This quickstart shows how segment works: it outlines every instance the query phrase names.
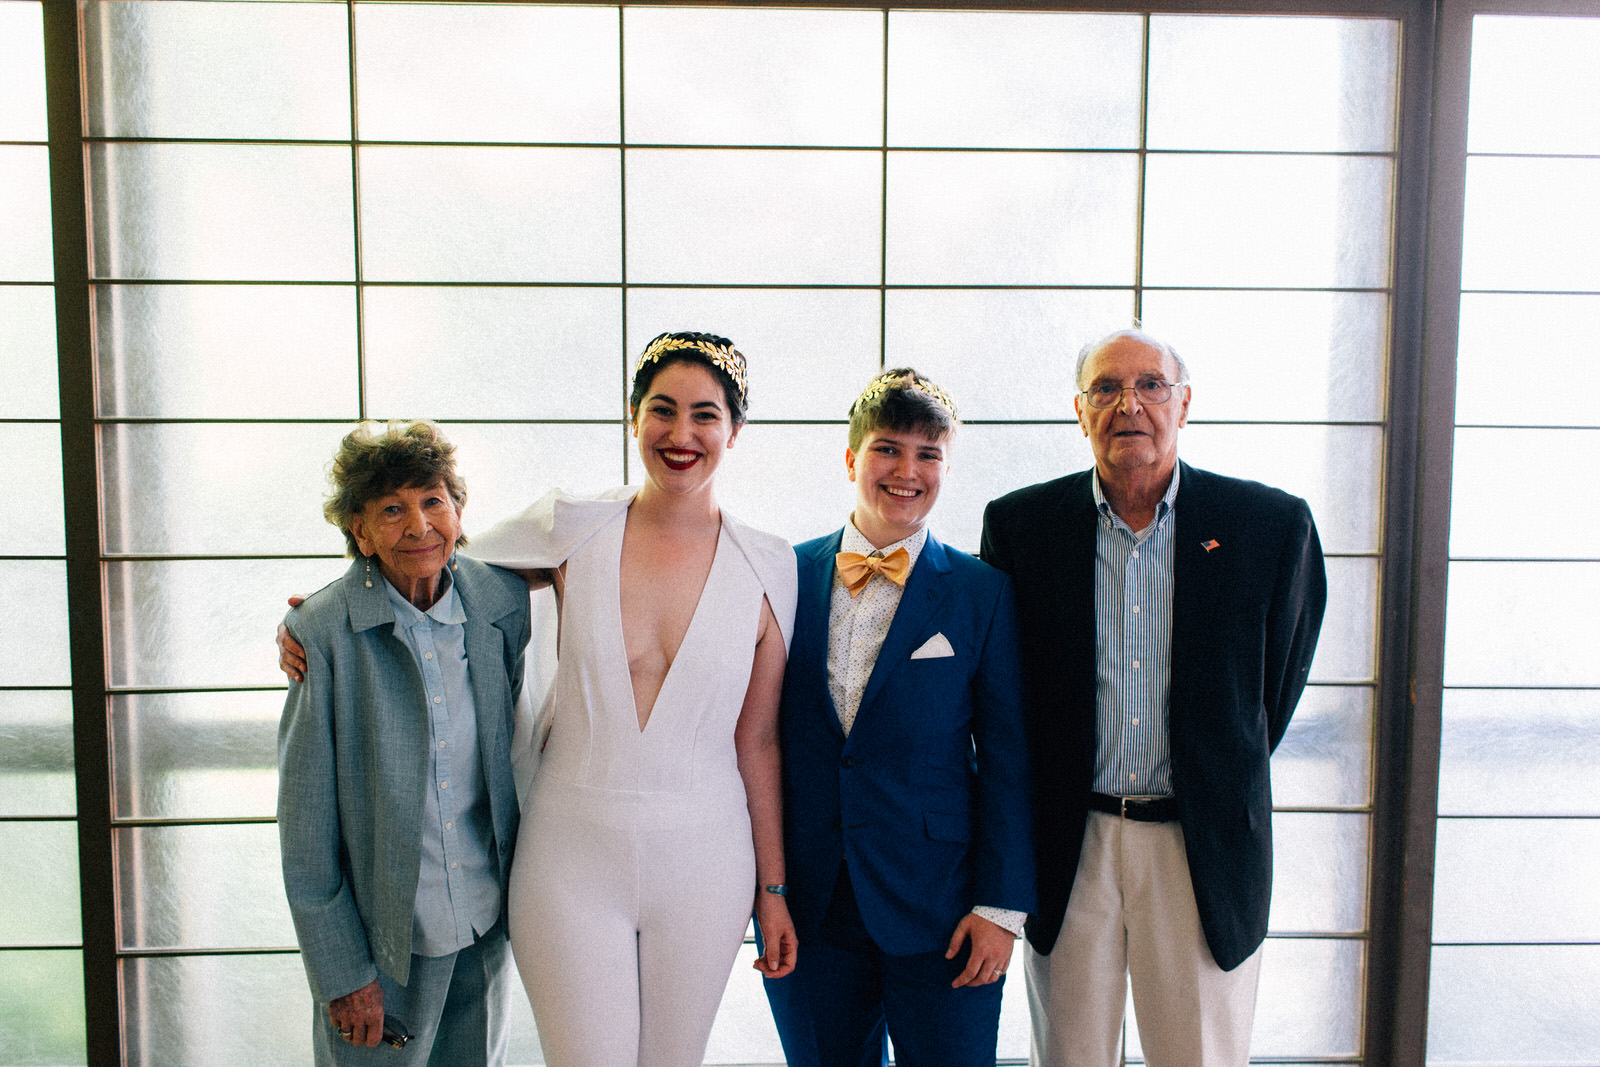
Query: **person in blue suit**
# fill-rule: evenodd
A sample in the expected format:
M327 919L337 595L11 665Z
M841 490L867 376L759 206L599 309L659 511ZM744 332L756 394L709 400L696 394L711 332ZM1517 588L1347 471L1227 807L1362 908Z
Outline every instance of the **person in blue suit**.
M802 950L792 975L764 983L790 1067L853 1067L887 1063L886 1034L904 1067L993 1067L1002 989L1014 944L1036 899L1016 613L1009 579L989 565L939 542L926 527L946 472L958 424L954 404L943 390L911 369L896 369L876 377L852 407L845 469L856 487L855 509L841 531L798 545L799 602L781 706L787 885L765 888L786 893Z

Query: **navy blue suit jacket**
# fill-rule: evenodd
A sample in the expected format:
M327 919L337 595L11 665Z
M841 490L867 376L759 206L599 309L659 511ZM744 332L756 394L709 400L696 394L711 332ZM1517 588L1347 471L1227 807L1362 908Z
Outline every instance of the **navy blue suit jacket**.
M1169 724L1172 774L1199 916L1213 959L1230 970L1254 952L1266 934L1272 880L1270 760L1305 686L1326 603L1326 582L1319 540L1306 501L1258 483L1221 476L1183 464L1175 500L1175 571ZM1037 951L1049 953L1060 930L1084 835L1096 746L1095 561L1097 522L1089 470L1011 492L989 504L984 517L982 557L1011 575L1018 591L1036 788L1040 907L1027 933Z
M845 737L827 685L828 621L839 532L796 546L800 590L780 715L783 754L786 860L790 909L802 943L814 934L826 911L842 859L847 862L864 923L881 950L894 956L943 950L960 919L976 904L1032 912L1035 904L1035 879L1015 604L1008 579L993 568L928 536L872 672L850 735ZM953 656L911 659L912 653L941 632L955 652Z

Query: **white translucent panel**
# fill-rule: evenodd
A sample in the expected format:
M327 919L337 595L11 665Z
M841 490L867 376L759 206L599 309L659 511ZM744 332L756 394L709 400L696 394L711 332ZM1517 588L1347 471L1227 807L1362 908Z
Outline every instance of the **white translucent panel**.
M496 419L615 419L621 410L622 301L620 288L397 287L369 287L364 294L363 337L367 408L372 417L410 417Z
M339 4L243 2L221 4L186 0L89 1L84 7L86 132L91 135L154 137L348 139L351 133L347 13Z
M318 553L342 553L344 537L323 519L322 502L329 491L325 470L348 426L339 424L183 424L111 424L102 428L104 539L107 553L232 555Z
M790 151L633 150L628 153L627 270L631 282L770 284L877 284L881 279L882 157L876 152Z
M878 371L881 342L880 293L868 290L660 289L632 289L627 296L628 377L649 340L661 332L695 330L727 336L747 359L750 418L759 420L819 419L844 421L855 398Z
M0 686L49 686L70 684L69 645L65 565L58 561L0 560L0 588L6 589L7 603L29 606L26 612L0 611Z
M0 528L0 555L63 555L65 550L60 426L55 423L0 424L0 454L7 458L0 466L0 498L9 501L27 521L13 521Z
M1144 282L1151 285L1317 287L1383 287L1389 284L1393 163L1387 158L1320 156L1268 156L1154 155L1147 160Z
M53 277L53 256L51 238L51 215L47 150L44 146L0 145L0 281L50 281Z
M1184 358L1207 420L1374 421L1383 419L1387 365L1389 300L1386 293L1146 290L1143 294L1141 320L1145 329L1173 345Z
M1272 759L1272 785L1274 805L1281 807L1336 806L1360 806L1372 803L1373 694L1365 687L1311 685L1306 688L1286 733Z
M1600 601L1600 562L1452 562L1449 567L1444 682L1451 686L1600 686L1600 658L1595 657L1595 604Z
M1379 591L1379 560L1368 557L1332 557L1325 559L1328 588L1328 601L1316 651L1309 673L1311 682L1368 682L1374 679L1376 668L1376 632Z
M1600 237L1600 159L1545 159L1478 157L1468 159L1461 283L1462 289L1586 291L1600 290L1600 258L1593 254Z
M631 143L874 146L882 144L883 102L883 15L872 11L775 10L668 8L654 10L636 6L623 9L625 125Z
M96 277L267 280L351 280L354 273L350 148L317 146L111 143L88 146L93 272Z
M1600 819L1536 819L1441 818L1437 823L1432 934L1434 943L1483 942L1600 941L1600 895L1595 888L1600 879ZM1552 773L1545 775L1544 788L1560 792L1568 783Z
M1370 818L1367 814L1342 813L1278 812L1272 818L1274 854L1270 928L1277 933L1361 933L1366 927L1369 827Z
M122 948L179 948L284 947L296 942L284 889L277 828L269 822L243 825L135 827L115 831L118 864L119 924Z
M277 797L276 732L285 699L282 691L252 692L127 694L112 696L110 721L115 814L120 818L224 818L273 816Z
M56 368L56 332L53 288L45 286L0 286L0 376L7 384L0 394L0 418L39 418L54 419L59 417L59 393Z
M838 424L797 426L750 424L741 432L735 448L726 453L717 476L717 502L742 521L796 543L840 528L854 505L854 487L847 479L844 461L848 432L842 419ZM640 480L638 459L632 463L633 481Z
M87 1064L84 999L83 952L75 949L43 951L0 951L0 1034L5 1034L7 1059L13 1064L46 1067Z
M444 432L457 446L457 467L468 483L469 503L463 519L466 534L487 529L499 520L520 511L552 487L591 492L624 484L623 462L626 445L621 419L610 425L489 425L446 422Z
M1593 105L1600 97L1600 68L1593 60L1600 51L1600 19L1564 17L1507 17L1478 14L1473 17L1468 148L1472 152L1600 154L1600 109Z
M1600 776L1593 772L1600 764L1600 690L1478 690L1446 689L1444 696L1437 810L1442 815L1600 815Z
M1139 140L1143 21L1139 16L1058 12L890 12L888 142L892 146L1043 148L1137 148Z
M415 281L618 281L620 269L621 186L618 151L609 149L461 147L453 148L368 147L361 150L363 272L368 279Z
M129 1067L211 1067L218 1064L311 1064L311 1026L326 1022L326 1015L316 1019L303 966L297 954L134 958L122 970L126 1061ZM241 899L237 884L229 889L230 896Z
M342 286L174 285L101 285L94 288L100 415L183 418L355 418L358 412L357 321L355 289Z
M1027 1062L1031 1044L1031 1021L1026 982L1023 972L1019 970L1016 974L1004 980L996 1053L997 1060L1001 1062L1011 1061L1019 1063ZM1025 947L1017 945L1012 958L1012 965L1019 966Z
M764 979L753 967L755 953L754 944L746 944L739 951L723 996L702 1062L706 1065L784 1063L783 1052L763 986Z
M107 612L108 680L112 687L144 686L169 687L250 685L283 686L274 643L275 628L286 610L285 601L290 594L308 594L337 579L348 564L342 559L114 562L105 565Z
M6 907L0 910L0 944L12 945L81 942L77 825L71 821L33 822L0 822L0 899L6 900Z
M0 141L11 140L44 141L47 137L42 5L36 2L22 3L0 3Z
M892 153L889 158L886 275L891 284L1128 285L1134 280L1137 162L1132 154L928 153Z
M912 366L925 373L951 393L964 420L1072 419L1073 375L1077 350L1086 342L1132 323L1133 295L1128 289L1062 290L1003 289L999 290L891 290L885 294L884 360L887 367Z
M71 694L63 691L0 690L0 816L76 814Z
M1154 149L1390 152L1395 146L1399 40L1399 20L1286 17L1155 16L1150 19L1150 39L1147 144Z
M360 134L370 140L525 142L615 142L619 139L618 68L618 12L616 8L541 7L507 4L361 4L355 8Z
M1600 988L1600 945L1434 947L1432 951L1428 1007L1427 1064L1432 1065L1518 1065L1585 1064L1593 1062L1600 1040L1600 1014L1594 1010L1595 989Z
M1194 466L1266 483L1308 500L1324 552L1375 552L1380 548L1383 457L1383 431L1380 427L1353 425L1191 425L1184 431L1179 455ZM1190 409L1191 418L1210 419L1204 388L1196 387Z
M931 527L944 542L976 555L980 544L983 512L990 500L1015 489L1087 468L1094 461L1085 440L1074 426L1046 425L964 425L952 447L946 450L951 466L945 476L939 501L932 516Z
M1509 504L1508 490L1526 478L1529 471L1591 464L1600 454L1600 428L1590 429L1458 429L1455 434L1451 499L1450 553L1451 557L1600 558L1600 498L1584 492L1566 498L1561 522L1531 522L1525 509Z
M1600 296L1553 294L1512 294L1462 293L1460 307L1456 394L1456 420L1457 424L1594 425L1600 421L1591 405L1580 403L1540 403L1532 405L1509 402L1505 393L1513 378L1531 372L1525 353L1530 348L1560 356L1561 366L1586 379L1600 374L1600 353L1593 341L1600 333Z

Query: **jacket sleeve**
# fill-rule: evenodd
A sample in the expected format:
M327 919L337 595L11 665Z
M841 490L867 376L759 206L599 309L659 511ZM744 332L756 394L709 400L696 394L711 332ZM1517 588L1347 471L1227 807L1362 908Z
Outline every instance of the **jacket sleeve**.
M1028 752L1025 732L1020 654L1016 610L1010 579L1002 580L973 683L973 728L978 774L978 818L980 838L976 861L975 901L983 905L1030 913L1036 911L1035 876Z
M1267 622L1263 693L1267 706L1270 748L1275 749L1283 736L1306 685L1325 611L1327 590L1324 561L1316 528L1307 503L1299 499L1287 527Z

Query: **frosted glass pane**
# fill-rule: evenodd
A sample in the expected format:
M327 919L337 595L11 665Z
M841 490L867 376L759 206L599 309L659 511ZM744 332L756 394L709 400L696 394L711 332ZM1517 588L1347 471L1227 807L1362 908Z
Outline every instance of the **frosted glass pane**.
M1600 429L1523 430L1519 429L1458 429L1455 434L1450 551L1451 557L1600 558L1600 499L1586 492L1569 496L1560 523L1530 522L1523 509L1508 505L1507 487L1519 483L1528 472L1544 464L1583 466L1600 456Z
M9 603L30 605L26 613L0 612L0 686L49 686L70 684L69 647L65 567L63 563L52 561L0 561L0 587L6 590Z
M1436 947L1432 950L1428 1013L1427 1064L1434 1065L1530 1064L1581 1064L1590 1062L1600 1044L1600 1015L1594 1011L1594 991L1600 987L1600 945L1562 946Z
M844 459L847 433L843 421L835 425L796 426L749 424L740 434L736 448L726 453L717 476L717 498L720 504L742 521L795 543L841 527L854 502L853 486L846 478ZM632 481L640 480L637 458L632 462ZM781 478L782 492L774 492L774 477Z
M171 687L249 685L282 686L285 678L277 668L274 629L286 610L285 598L292 593L311 593L339 577L347 564L342 559L293 560L114 562L105 565L108 626L108 681L113 687L142 686Z
M1395 145L1399 26L1398 20L1285 17L1155 16L1150 19L1150 74L1147 144L1156 149L1323 151L1392 151Z
M1183 356L1208 419L1308 421L1374 421L1383 419L1387 363L1389 301L1385 293L1222 291L1197 292L1145 290L1141 318L1146 329L1174 345Z
M876 146L882 144L883 16L878 12L630 8L624 11L625 126L631 143Z
M0 944L16 945L27 944L75 943L81 941L77 824L73 822L0 822L0 895L7 903L0 911Z
M1598 419L1591 405L1543 403L1534 408L1506 402L1505 392L1510 376L1528 371L1516 355L1527 347L1535 333L1540 350L1561 354L1562 365L1584 379L1600 375L1600 352L1595 349L1594 338L1600 335L1600 297L1545 294L1463 294L1461 298L1460 323L1457 363L1456 421L1461 424L1594 425Z
M368 148L361 150L363 270L369 279L431 281L617 281L620 267L620 170L617 150L534 148Z
M71 696L64 691L0 690L0 816L35 815L74 815L76 810Z
M120 695L112 697L111 725L115 813L119 818L220 818L273 816L277 796L276 732L284 701L282 691Z
M552 487L591 492L624 484L623 456L631 441L626 443L621 418L611 425L520 425L444 424L445 433L457 446L457 466L468 481L470 503L464 514L464 528L469 536L524 508Z
M1445 684L1481 686L1509 685L1600 686L1600 661L1594 654L1594 604L1600 601L1600 562L1473 562L1455 561L1450 564L1447 597Z
M1600 816L1600 776L1593 772L1600 764L1600 690L1445 690L1444 697L1438 808L1441 815L1496 814Z
M1328 588L1328 601L1316 653L1308 675L1311 682L1369 682L1375 678L1375 634L1379 588L1379 560L1368 557L1333 557L1325 559Z
M617 75L619 30L617 10L505 5L414 5L364 4L356 7L356 41L361 135L374 140L529 142L615 142L619 139Z
M123 967L126 1062L132 1067L211 1067L218 1064L261 1064L267 1051L272 1065L311 1064L311 1027L317 1024L303 967L297 954L260 956L238 955L129 959Z
M1373 728L1372 691L1364 687L1313 686L1306 688L1289 727L1272 760L1273 801L1278 807L1337 806L1370 805L1371 799Z
M980 545L983 510L991 500L1014 489L1087 468L1093 461L1086 442L1074 427L1054 425L965 425L947 454L951 461L930 526L943 541L975 555ZM941 368L931 363L928 371L935 381L941 381ZM843 525L843 513L833 525Z
M42 8L40 3L7 3L0 6L0 140L44 141L47 137Z
M1600 941L1600 896L1594 889L1600 878L1600 819L1442 819L1437 824L1432 938L1437 945L1456 942ZM1546 788L1565 788L1566 781L1547 774Z
M1319 156L1228 156L1180 155L1150 157L1146 170L1145 283L1153 285L1316 287L1383 287L1389 284L1392 166L1390 159Z
M137 285L95 286L99 403L101 415L183 418L354 418L358 414L355 289L348 287Z
M350 280L354 275L350 148L342 147L263 145L147 144L95 144L88 147L93 231L93 272L96 277L267 280Z
M297 425L113 424L102 428L103 464L109 474L103 489L105 545L108 553L233 555L343 552L344 540L323 518L321 504L329 489L325 469L348 426L340 424Z
M53 262L47 150L44 146L0 145L0 281L50 281L53 277Z
M710 1039L702 1061L706 1065L784 1063L783 1052L762 983L764 979L753 968L755 953L754 944L747 944L740 949L718 1011Z
M82 951L0 951L0 1033L5 1035L7 1061L20 1067L56 1067L87 1064Z
M1132 290L893 290L885 293L885 366L915 366L951 392L963 420L1032 419L1071 420L1075 355L1084 343L1129 324L1133 318Z
M273 824L123 828L115 831L119 870L119 923L123 948L283 947L296 944L284 890L277 829Z
M1263 482L1307 499L1325 552L1376 552L1380 546L1381 523L1383 432L1379 427L1342 425L1192 425L1184 431L1179 455L1197 467ZM1196 387L1190 409L1191 418L1210 419L1204 388Z
M56 424L0 424L0 454L7 458L0 466L0 497L21 508L28 521L8 523L0 533L0 555L63 555L65 551L60 427Z
M728 336L748 361L750 419L806 419L845 420L851 404L879 370L880 326L880 296L876 291L729 289L632 289L627 298L629 376L640 353L651 338L664 331L699 330Z
M889 145L898 146L1045 148L1137 148L1144 22L1139 16L1046 12L890 12Z
M1532 159L1489 157L1468 159L1463 252L1462 289L1567 290L1600 290L1600 258L1592 253L1600 238L1600 198L1593 195L1600 186L1600 159Z
M893 284L1129 285L1133 281L1137 182L1137 159L1131 154L896 153L889 156L887 278Z
M633 150L628 153L627 253L630 282L781 284L875 284L880 281L882 174L880 155L866 152L702 151Z
M1468 149L1473 152L1600 154L1600 109L1593 105L1600 97L1600 69L1593 61L1600 48L1600 19L1576 18L1497 17L1479 14L1473 18Z
M59 418L59 394L56 370L56 333L54 313L54 289L43 286L0 286L0 375L6 382L6 389L0 392L0 418Z
M621 291L608 288L429 288L409 287L368 288L364 295L364 338L368 412L374 417L425 415L432 418L518 419L612 419L621 412ZM449 388L441 389L440 373L448 374Z
M1280 812L1273 816L1274 871L1270 921L1272 931L1299 933L1360 933L1366 928L1369 822L1367 814Z

